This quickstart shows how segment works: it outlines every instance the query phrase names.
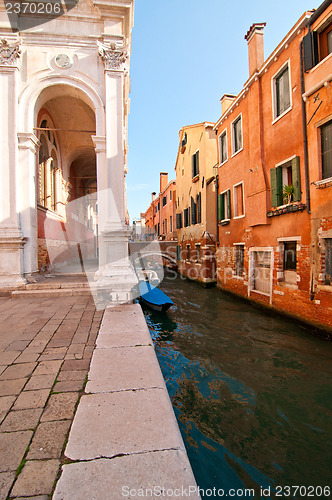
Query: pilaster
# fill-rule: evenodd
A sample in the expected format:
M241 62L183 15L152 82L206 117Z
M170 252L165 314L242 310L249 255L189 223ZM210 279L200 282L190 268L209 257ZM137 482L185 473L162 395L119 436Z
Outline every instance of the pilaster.
M18 62L20 54L20 43L18 38L13 42L3 38L0 42L0 166L0 286L5 287L15 285L24 282L23 275L24 270L23 261L23 247L26 241L20 228L17 203L18 170L17 172L18 158L17 125L17 84Z

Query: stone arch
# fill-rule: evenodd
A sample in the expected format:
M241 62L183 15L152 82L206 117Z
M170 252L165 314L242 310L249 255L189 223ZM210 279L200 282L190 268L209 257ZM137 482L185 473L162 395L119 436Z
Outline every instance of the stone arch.
M68 87L90 107L93 109L96 119L96 136L105 136L105 111L102 99L96 90L91 86L82 80L76 77L54 76L45 76L31 81L27 87L22 91L19 97L19 112L23 119L23 131L31 133L33 131L36 121L36 114L37 102L44 91L57 85L63 85Z

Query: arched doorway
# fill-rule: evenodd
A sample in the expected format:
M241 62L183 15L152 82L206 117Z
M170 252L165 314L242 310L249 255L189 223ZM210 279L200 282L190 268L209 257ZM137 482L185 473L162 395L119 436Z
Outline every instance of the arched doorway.
M97 258L97 189L96 156L94 145L91 136L95 135L96 121L93 105L82 91L68 85L58 84L47 87L40 94L35 105L35 133L40 142L37 163L37 211L38 233L38 267L40 271L49 268L64 268L70 265L73 272L83 271L83 261Z

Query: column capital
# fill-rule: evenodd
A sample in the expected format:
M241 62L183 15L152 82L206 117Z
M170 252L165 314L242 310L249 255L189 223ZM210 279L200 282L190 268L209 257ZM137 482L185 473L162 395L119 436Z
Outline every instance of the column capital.
M0 67L8 68L9 67L13 68L17 67L16 61L20 57L21 51L20 46L20 42L19 38L15 43L10 44L8 40L4 38L0 38Z
M104 63L105 70L110 71L121 72L128 73L128 68L126 64L127 59L129 54L127 46L117 46L117 44L113 42L108 45L97 41L98 45L98 52L100 56Z
M106 152L106 137L104 136L96 136L92 135L91 137L94 145L95 151L97 153L101 153Z
M27 149L34 153L37 151L41 144L35 134L31 133L23 133L23 132L17 134L18 140L18 148L21 149Z

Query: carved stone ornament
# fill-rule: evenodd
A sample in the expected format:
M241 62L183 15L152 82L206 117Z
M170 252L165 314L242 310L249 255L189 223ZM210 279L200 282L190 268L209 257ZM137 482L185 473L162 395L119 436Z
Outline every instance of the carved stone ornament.
M1 39L0 42L0 65L3 65L10 66L15 64L16 59L20 57L21 52L20 48L19 43L13 44L14 45L9 45L7 40L5 39Z
M128 57L128 54L126 48L117 48L115 44L108 46L98 43L99 47L99 54L104 62L105 65L105 69L114 70L125 70L124 65Z

